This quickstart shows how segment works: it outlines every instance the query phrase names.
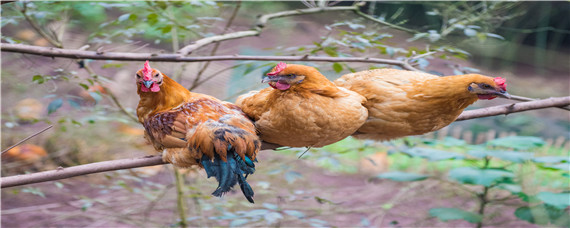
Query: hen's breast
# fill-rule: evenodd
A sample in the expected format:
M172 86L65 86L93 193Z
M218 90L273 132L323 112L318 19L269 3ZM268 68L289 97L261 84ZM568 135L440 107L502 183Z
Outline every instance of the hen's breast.
M361 105L364 100L362 96L350 91L342 89L343 96L335 98L327 97L314 94L303 96L293 93L282 93L282 96L264 113L260 117L255 124L259 132L262 140L284 146L299 147L321 147L339 141L355 132L366 120L368 113L365 107Z

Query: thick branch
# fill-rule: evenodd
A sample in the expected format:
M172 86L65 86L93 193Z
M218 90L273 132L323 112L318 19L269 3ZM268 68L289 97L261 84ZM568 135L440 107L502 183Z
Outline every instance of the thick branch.
M286 11L275 13L263 15L259 16L255 24L254 28L244 31L240 31L232 33L213 36L201 39L196 41L191 44L184 47L177 52L178 53L185 56L197 49L205 46L215 42L240 38L259 35L269 20L276 18L282 17L299 15L317 13L329 11L339 11L354 10L358 10L358 6L343 6L341 7L335 7L313 8Z
M20 175L5 177L1 178L0 181L1 188L11 187L16 186L55 180L63 179L77 176L110 171L157 165L165 164L162 160L161 156L148 156L140 158L115 160L99 162L65 168L60 168L53 170L35 173Z
M332 62L361 62L397 65L409 70L416 70L409 66L406 62L397 60L376 58L360 57L336 57L314 56L249 56L235 55L205 56L197 57L183 56L179 54L166 54L144 53L110 52L106 52L86 51L48 47L43 47L20 44L13 44L1 43L0 48L1 51L22 53L52 57L58 57L76 59L120 60L123 61L146 61L146 60L162 62L192 62L215 61L238 60L271 61L309 61Z
M565 97L559 97L533 101L502 105L485 108L474 110L465 111L455 120L457 121L498 115L505 114L520 112L537 109L542 109L552 107L561 107L565 106L570 105L570 96Z
M161 156L148 156L146 157L131 159L125 159L93 163L66 168L61 168L54 170L28 174L5 177L0 179L1 188L11 187L30 184L62 179L94 173L149 166L165 164L162 160ZM480 109L467 111L463 112L457 120L458 121L483 117L512 113L544 108L565 106L570 104L570 96L564 97L551 98L542 100L526 102L507 105L502 105ZM274 149L280 146L274 144L262 143L262 149Z

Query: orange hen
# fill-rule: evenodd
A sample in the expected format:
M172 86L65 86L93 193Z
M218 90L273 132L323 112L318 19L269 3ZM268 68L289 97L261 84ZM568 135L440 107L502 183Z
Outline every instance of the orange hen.
M300 147L321 147L338 141L352 134L363 124L367 117L367 109L361 104L366 100L361 95L343 88L337 87L317 70L309 66L280 63L262 81L268 82L271 87L258 91L253 91L239 97L236 102L248 116L253 119L263 141L283 146Z
M234 185L238 184L246 198L253 204L253 191L246 180L247 176L255 171L254 161L261 144L253 124L237 106L227 102L223 102L211 96L191 92L173 80L156 69L151 68L147 60L144 67L136 73L137 83L137 89L140 99L137 109L138 120L145 128L145 135L153 144L156 150L163 151L162 156L164 161L179 167L189 167L193 165L198 165L206 170L208 177L215 176L219 184L213 195L220 196L229 191Z
M362 127L358 129L354 137L381 140L388 140L405 136L422 134L440 129L452 123L461 113L467 107L479 99L489 100L499 97L511 98L506 91L505 79L499 78L494 78L477 74L472 74L442 77L420 72L391 69L377 69L349 74L343 76L335 81L336 85L356 92L366 97L365 105L369 114L368 118Z

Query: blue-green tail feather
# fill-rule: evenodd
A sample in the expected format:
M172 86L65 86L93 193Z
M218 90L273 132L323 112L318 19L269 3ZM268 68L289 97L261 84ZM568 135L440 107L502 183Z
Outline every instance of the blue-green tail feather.
M232 189L238 183L244 195L250 203L254 203L253 198L254 192L250 185L246 181L247 175L255 173L255 166L249 157L245 156L245 161L228 146L227 162L225 162L216 154L213 160L207 156L203 155L201 162L209 177L215 177L219 184L216 190L211 194L220 197L224 194Z

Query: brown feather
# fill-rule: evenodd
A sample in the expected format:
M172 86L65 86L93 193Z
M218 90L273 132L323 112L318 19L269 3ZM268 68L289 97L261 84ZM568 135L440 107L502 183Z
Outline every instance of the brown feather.
M486 83L490 85L495 85L493 78L476 74L441 77L425 73L392 69L377 69L368 71L359 72L345 75L335 81L335 84L363 95L367 100L365 105L369 112L369 116L366 122L358 131L356 136L360 138L367 138L379 140L386 140L411 135L417 135L441 129L454 121L465 108L478 100L477 95L468 91L468 86L472 83Z
M236 103L251 119L255 120L255 125L261 137L264 141L284 146L301 147L321 147L339 141L352 134L363 124L368 114L367 109L361 105L366 100L361 95L343 88L338 88L324 76L314 68L301 65L290 64L283 70L278 75L295 75L305 77L300 83L291 85L288 90L281 90L270 88L252 92L238 97Z

